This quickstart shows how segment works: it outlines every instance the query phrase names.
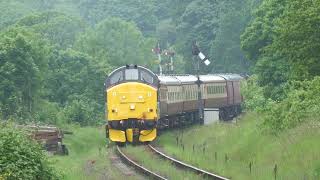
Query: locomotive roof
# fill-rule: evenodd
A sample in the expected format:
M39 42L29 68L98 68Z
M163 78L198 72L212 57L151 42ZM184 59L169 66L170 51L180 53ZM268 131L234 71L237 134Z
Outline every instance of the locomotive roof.
M135 67L137 69L142 69L150 73L150 74L154 74L152 75L156 76L152 71L147 68L143 67L144 66L140 66L134 65L136 66L132 65L125 65L127 66L122 66L117 68L117 69L114 70L110 73L109 74L107 77L108 77L113 74L117 72L118 71L120 71L126 69Z

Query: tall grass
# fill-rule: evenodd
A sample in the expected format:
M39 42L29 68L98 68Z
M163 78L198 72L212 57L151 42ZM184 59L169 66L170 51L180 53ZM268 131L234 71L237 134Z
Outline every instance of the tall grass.
M171 132L167 132L160 136L157 142L167 153L197 166L222 175L235 179L274 179L276 174L277 179L320 179L320 125L313 121L302 125L296 128L282 133L277 136L270 135L262 132L259 127L261 123L260 119L257 114L252 113L248 113L236 123L220 123L207 126L197 126L182 130Z
M64 179L69 180L106 179L125 179L124 174L123 176L117 168L116 170L111 163L109 156L110 152L105 146L106 142L105 136L102 127L101 129L90 127L81 128L77 127L72 128L73 135L66 135L64 139L64 144L66 144L69 151L69 156L53 156L51 159L58 170L60 170L63 175Z

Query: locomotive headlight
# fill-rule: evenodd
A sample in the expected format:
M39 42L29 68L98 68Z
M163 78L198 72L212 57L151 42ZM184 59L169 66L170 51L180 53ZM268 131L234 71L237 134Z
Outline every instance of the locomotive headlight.
M135 105L133 104L130 105L130 110L134 110L135 109Z

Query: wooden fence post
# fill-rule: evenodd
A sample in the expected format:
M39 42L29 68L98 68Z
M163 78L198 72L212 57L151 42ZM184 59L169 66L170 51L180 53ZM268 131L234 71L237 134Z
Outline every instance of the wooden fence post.
M274 171L274 179L276 180L277 179L277 175L278 169L277 164L275 164Z
M179 137L177 135L176 137L176 142L177 146L179 142Z

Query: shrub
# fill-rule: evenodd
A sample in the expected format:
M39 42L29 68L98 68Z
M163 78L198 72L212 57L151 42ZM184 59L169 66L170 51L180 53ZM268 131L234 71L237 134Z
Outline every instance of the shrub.
M284 88L285 95L283 100L279 101L275 101L270 99L266 99L263 95L263 89L257 85L255 78L253 77L246 82L242 85L243 89L243 94L245 98L245 104L246 108L252 110L257 111L264 114L263 119L264 121L263 126L275 133L279 132L283 130L295 127L301 123L307 120L319 120L320 110L320 98L319 94L320 90L320 77L316 77L312 80L308 81L295 81L287 83L286 88Z
M268 104L265 110L266 115L265 122L268 126L272 129L277 131L285 129L292 128L307 120L319 120L320 100L318 93L320 92L320 77L317 77L310 81L291 82L289 88L286 93L286 97L283 101L279 102L272 102Z
M16 179L35 180L58 179L57 173L51 168L47 159L40 145L35 142L28 137L24 131L12 127L12 126L0 124L0 162L0 179L9 179L7 180Z
M81 125L82 126L92 125L96 125L101 121L103 117L102 116L103 112L101 107L95 102L91 100L88 100L84 98L77 98L68 103L63 112L66 119L66 122L71 123L77 123Z
M265 107L267 101L266 100L263 94L263 88L258 86L257 82L257 78L256 76L252 76L246 81L242 81L241 86L241 92L245 100L245 101L244 105L246 109L254 111L262 111Z

